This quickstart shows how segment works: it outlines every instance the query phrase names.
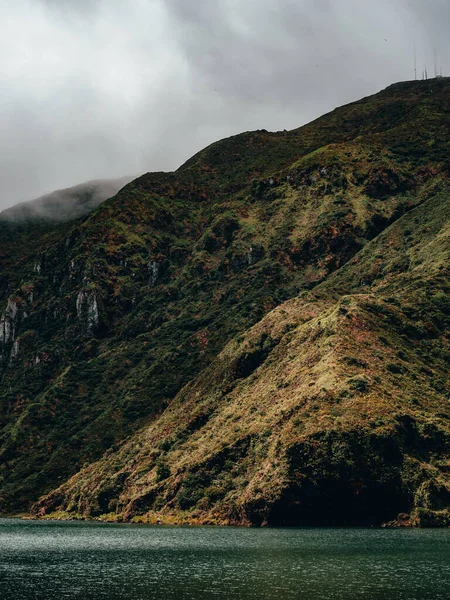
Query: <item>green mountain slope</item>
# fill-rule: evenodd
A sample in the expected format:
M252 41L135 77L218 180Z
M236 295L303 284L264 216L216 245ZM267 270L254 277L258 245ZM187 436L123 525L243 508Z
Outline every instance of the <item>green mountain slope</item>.
M324 283L275 309L241 338L230 343L207 370L182 390L160 419L131 438L122 447L80 473L37 505L36 511L60 510L109 518L141 518L145 521L294 524L378 524L409 512L408 522L427 524L447 524L450 498L449 347L450 305L449 295L450 221L450 198L449 193L431 198L392 225Z
M292 133L251 132L219 142L199 153L174 173L146 174L83 219L47 230L36 240L37 253L19 242L13 260L4 256L2 273L3 313L0 329L2 360L0 486L3 511L22 510L56 487L33 507L40 514L56 511L128 519L254 523L381 523L408 512L411 523L446 522L448 505L448 354L449 80L397 84L376 95L340 109ZM82 469L59 489L58 484Z
M39 251L58 239L73 227L72 221L89 214L95 208L107 199L113 196L125 185L131 181L131 177L122 177L117 179L90 181L73 187L55 191L34 200L18 204L0 212L0 257L2 269L0 276L0 294L6 293L10 289L14 289L23 277L27 277L28 271L21 272L21 266L26 265L28 258L36 255Z

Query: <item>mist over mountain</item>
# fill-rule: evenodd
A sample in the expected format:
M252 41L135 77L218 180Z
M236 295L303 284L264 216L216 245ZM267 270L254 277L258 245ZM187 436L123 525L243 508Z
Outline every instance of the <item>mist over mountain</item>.
M33 222L45 222L52 221L63 222L78 218L88 214L103 201L113 196L123 187L133 179L132 177L121 177L117 179L105 180L96 180L88 182L62 190L58 190L31 201L21 203L0 212L0 221L22 224Z
M34 516L142 522L271 525L448 525L450 521L450 295L450 79L397 82L378 93L339 108L298 129L273 133L263 129L243 133L206 146L174 172L147 173L125 185L113 182L119 192L98 205L106 185L88 184L7 211L0 230L0 512L30 511ZM15 219L27 219L27 227L17 228ZM64 220L53 216L65 210Z

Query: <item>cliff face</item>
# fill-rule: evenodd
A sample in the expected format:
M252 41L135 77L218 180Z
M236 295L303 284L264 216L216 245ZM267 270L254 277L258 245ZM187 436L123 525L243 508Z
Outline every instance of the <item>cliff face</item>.
M196 155L176 172L143 175L80 221L24 227L18 237L5 225L0 243L2 311L0 333L2 390L0 400L0 497L4 511L32 509L37 515L54 512L150 521L295 524L304 523L379 523L397 519L416 524L445 524L450 503L449 458L449 205L450 82L445 80L397 84L374 96L342 108L298 130L278 133L250 132L217 143Z

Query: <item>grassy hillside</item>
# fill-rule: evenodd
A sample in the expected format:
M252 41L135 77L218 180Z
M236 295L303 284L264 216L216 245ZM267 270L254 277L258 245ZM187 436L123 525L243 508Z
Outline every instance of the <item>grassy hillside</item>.
M170 522L302 524L377 524L399 518L412 524L444 524L449 522L450 484L449 357L450 295L449 275L450 241L450 197L448 192L432 198L397 221L319 287L277 307L245 335L230 342L210 367L183 389L160 418L127 441L121 448L85 469L34 507L40 514L54 510L107 518Z
M274 134L263 131L242 134L208 147L175 172L143 175L83 219L43 232L33 253L28 242L17 243L14 258L2 258L4 311L0 328L2 388L0 399L0 493L3 511L22 510L51 490L33 509L41 514L57 511L124 519L258 523L378 523L401 517L413 523L446 522L448 505L448 352L449 80L397 84L376 95L342 108L298 130Z

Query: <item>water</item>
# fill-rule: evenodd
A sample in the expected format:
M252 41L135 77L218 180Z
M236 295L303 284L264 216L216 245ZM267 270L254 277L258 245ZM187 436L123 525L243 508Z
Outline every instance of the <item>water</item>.
M70 522L38 522L0 519L0 600L58 600L66 598L88 600L149 600L260 599L269 600L328 599L450 599L450 530L300 529L269 529L156 527Z

